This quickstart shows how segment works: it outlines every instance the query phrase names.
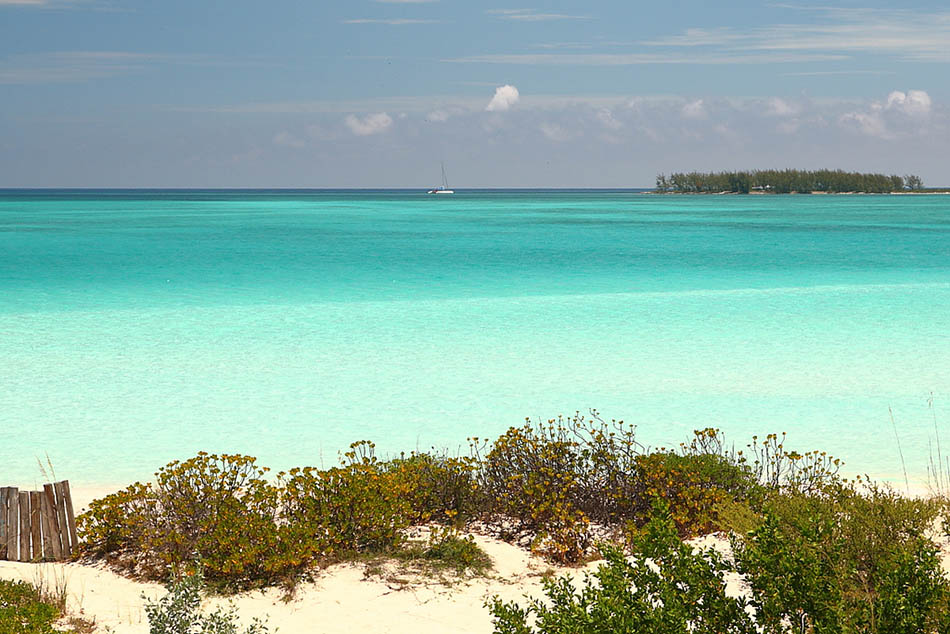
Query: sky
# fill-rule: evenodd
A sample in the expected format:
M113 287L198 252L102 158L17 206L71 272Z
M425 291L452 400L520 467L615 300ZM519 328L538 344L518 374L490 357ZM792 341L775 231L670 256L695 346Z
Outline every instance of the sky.
M439 184L442 161L451 187L650 187L658 173L763 168L829 168L920 175L928 186L950 186L950 8L943 2L828 1L813 2L569 0L555 2L456 0L0 0L0 187L426 187Z

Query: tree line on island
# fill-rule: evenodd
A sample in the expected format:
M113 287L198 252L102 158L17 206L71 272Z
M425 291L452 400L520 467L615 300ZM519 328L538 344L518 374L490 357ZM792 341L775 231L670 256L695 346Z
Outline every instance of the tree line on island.
M860 193L888 193L910 191L920 191L924 189L923 181L919 176L910 174L903 176L872 173L846 172L842 170L820 170L814 171L787 169L783 170L761 170L705 173L699 172L659 174L656 179L656 192L661 193L718 193L722 192L743 194L756 193L773 193L777 194L818 192L833 193L853 192Z

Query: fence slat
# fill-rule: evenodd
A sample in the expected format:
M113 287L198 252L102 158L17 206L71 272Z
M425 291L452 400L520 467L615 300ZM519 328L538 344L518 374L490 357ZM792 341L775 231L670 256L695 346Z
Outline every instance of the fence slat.
M71 555L71 550L66 509L65 498L61 481L53 484L55 495L57 519L60 530L63 549L63 556L67 558Z
M45 511L50 532L51 556L52 560L59 560L63 557L62 538L62 534L58 522L57 509L55 495L52 484L44 484L43 489L43 495L46 500Z
M61 482L66 511L68 532L72 550L76 550L78 543L78 537L71 494L69 483L67 480Z
M42 560L43 556L42 535L41 494L38 490L29 492L30 500L30 520L31 528L32 556L33 560Z
M7 533L8 529L7 522L7 515L6 504L9 487L0 487L0 560L4 560L7 559Z
M18 489L14 487L7 488L6 507L6 535L7 559L11 561L16 561L18 557Z
M20 491L18 495L19 531L19 561L24 562L30 561L30 523L29 500L29 491Z

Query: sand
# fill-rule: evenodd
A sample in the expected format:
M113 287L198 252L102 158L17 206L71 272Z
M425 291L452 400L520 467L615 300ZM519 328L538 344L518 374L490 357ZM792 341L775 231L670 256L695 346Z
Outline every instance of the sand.
M282 634L372 632L418 634L453 632L468 633L489 633L493 631L491 616L484 603L487 598L497 594L505 600L521 600L526 593L535 596L541 595L541 574L552 569L549 564L512 545L477 535L476 541L492 558L495 568L488 576L443 583L398 572L367 578L362 565L343 564L326 569L313 583L300 584L292 600L285 601L282 591L274 589L244 593L231 598L208 600L206 608L232 602L245 624L253 617L265 617L272 632L277 627ZM157 598L165 592L161 585L136 582L122 577L102 567L76 564L27 564L0 561L0 578L25 581L55 587L65 582L68 595L68 610L118 634L147 634L148 624L144 609L146 598ZM553 569L557 572L580 576L584 569ZM591 564L585 569L592 570L597 564Z

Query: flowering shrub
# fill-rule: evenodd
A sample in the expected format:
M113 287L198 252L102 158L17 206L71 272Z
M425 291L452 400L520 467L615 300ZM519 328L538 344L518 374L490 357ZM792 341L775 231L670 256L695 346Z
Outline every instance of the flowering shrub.
M371 443L360 442L353 445L342 466L324 470L309 468L293 469L281 478L282 489L281 536L295 554L293 558L301 563L334 559L348 553L384 550L398 546L402 539L400 530L408 526L412 511L408 498L408 487L392 473L383 470L371 452Z
M210 584L244 587L272 580L268 561L279 548L275 523L278 497L277 490L263 479L267 469L257 466L254 458L237 455L212 455L202 452L190 460L173 462L158 470L154 485L137 484L92 503L89 510L77 519L83 537L81 555L108 556L148 578L163 579L173 572L198 566Z
M636 544L658 500L666 504L679 536L686 537L724 528L744 530L761 526L763 510L770 501L812 496L838 482L836 461L822 453L797 454L784 450L784 437L772 435L748 445L748 455L726 448L718 429L700 430L677 450L649 451L635 440L635 429L617 421L604 422L593 410L588 418L579 414L511 428L492 443L472 439L472 453L467 458L420 452L380 461L371 441L353 443L338 465L328 469L296 468L268 479L268 471L249 456L205 454L160 468L152 484L137 484L93 502L78 522L83 541L80 556L104 558L146 578L161 579L187 571L200 571L207 582L220 589L236 589L297 580L314 567L362 553L392 553L404 547L404 529L414 524L437 523L458 530L474 519L487 522L507 538L526 539L537 552L559 563L577 563L592 553L593 534L624 533Z
M464 457L450 457L433 453L420 453L414 452L407 457L403 456L382 465L383 469L388 472L406 493L411 512L411 522L415 524L434 522L446 524L461 525L475 517L481 508L480 490L475 480L476 460Z

